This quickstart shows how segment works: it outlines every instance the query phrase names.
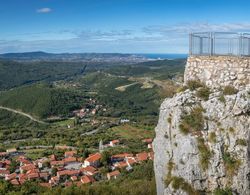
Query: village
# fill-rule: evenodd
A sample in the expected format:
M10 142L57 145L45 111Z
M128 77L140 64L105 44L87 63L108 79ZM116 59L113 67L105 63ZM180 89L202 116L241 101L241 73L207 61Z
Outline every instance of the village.
M75 148L64 146L57 147L57 150L61 150L63 156L58 156L54 154L33 160L29 158L23 153L18 152L17 149L13 148L0 153L0 178L11 183L12 185L19 186L28 181L36 181L40 186L52 188L52 187L60 185L66 187L74 185L78 186L86 184L91 184L97 182L116 179L121 176L121 172L124 171L128 172L133 171L133 166L140 166L141 163L148 161L153 160L154 156L152 145L152 138L140 140L145 146L145 150L135 154L131 153L120 153L112 155L105 159L107 163L103 163L105 149L120 146L120 140L112 140L105 144L100 143L99 151L94 153L88 154L88 158L83 158L81 154ZM107 169L107 171L103 171L104 165Z

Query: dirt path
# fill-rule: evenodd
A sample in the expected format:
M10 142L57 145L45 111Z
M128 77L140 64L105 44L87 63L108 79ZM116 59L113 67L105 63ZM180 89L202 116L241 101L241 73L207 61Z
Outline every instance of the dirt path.
M20 111L10 108L2 106L0 106L0 109L9 111L14 113L19 114L26 117L35 122L42 124L46 124L46 123L40 120L36 119L30 115L21 111Z

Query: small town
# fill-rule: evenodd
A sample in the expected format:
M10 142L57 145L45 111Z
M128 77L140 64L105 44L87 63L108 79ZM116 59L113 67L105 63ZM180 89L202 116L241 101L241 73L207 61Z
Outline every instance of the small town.
M121 171L125 171L129 172L133 170L134 165L140 166L140 164L146 161L153 160L154 156L152 145L152 138L141 140L145 145L145 151L136 154L128 153L121 153L113 155L103 161L105 150L106 148L119 146L120 142L119 140L113 140L108 143L104 144L101 143L99 147L99 152L89 154L87 158L84 159L74 148L67 146L57 146L55 149L63 151L63 156L58 156L54 154L34 160L29 159L24 153L18 152L18 149L13 148L0 153L0 178L11 183L13 186L19 186L23 184L27 181L36 181L41 186L51 188L59 185L67 187L74 185L79 186L85 184L89 184L100 181L116 179L121 176ZM108 168L107 171L102 171L104 164Z

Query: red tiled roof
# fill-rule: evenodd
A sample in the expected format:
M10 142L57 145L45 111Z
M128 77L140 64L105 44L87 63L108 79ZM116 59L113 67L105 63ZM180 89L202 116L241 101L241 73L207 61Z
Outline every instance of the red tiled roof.
M84 175L81 179L81 182L84 184L95 182L95 179L93 177L85 175L85 177Z
M45 178L49 176L49 173L47 172L40 172L40 176L41 178Z
M15 173L11 173L13 174L6 175L5 180L12 180L16 178L17 176L17 174Z
M73 157L73 156L77 154L77 152L75 151L66 151L64 155L67 156Z
M81 172L85 174L89 173L94 174L97 172L97 169L91 166L88 166L84 168L81 168Z
M143 142L148 143L152 143L153 141L153 139L151 138L146 139L142 140Z
M120 142L119 140L114 140L110 141L111 143L116 144Z
M51 166L61 166L59 165L63 166L64 165L64 161L52 161L50 162Z
M49 157L51 161L56 161L56 157L53 153L52 155L49 156L51 157Z
M148 153L144 152L136 154L137 160L140 161L144 161L148 159Z
M101 159L101 154L100 153L96 153L96 154L91 155L86 159L84 160L89 162L93 162L97 161Z
M135 164L137 162L135 158L128 158L127 161L130 165Z
M72 181L76 181L77 180L77 176L72 176L71 179Z
M74 157L70 157L63 159L64 160L62 161L66 163L77 162L77 159Z
M120 158L133 157L133 154L127 153L123 153L121 154L117 154L112 156L111 158Z
M0 156L5 156L9 153L6 152L0 152Z
M28 165L21 166L20 169L26 171L34 169L36 169L36 166L32 164L28 164Z
M8 170L0 169L0 175L6 175L10 174L10 171Z
M115 163L114 166L120 168L127 167L128 165L126 161L122 161L122 162Z
M36 179L40 178L39 173L29 173L31 174L27 174L27 178L30 180L31 179Z
M14 179L9 182L13 185L20 185L19 181L16 179Z
M39 169L31 169L33 170L28 170L26 173L26 174L39 173Z
M111 176L109 177L116 176L120 175L120 172L117 170L115 170L115 171L107 173L107 175Z

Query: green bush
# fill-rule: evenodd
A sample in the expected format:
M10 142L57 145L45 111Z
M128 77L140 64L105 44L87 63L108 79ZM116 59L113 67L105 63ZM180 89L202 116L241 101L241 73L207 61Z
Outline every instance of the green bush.
M208 140L213 143L216 143L216 136L215 132L211 132L210 134L209 132Z
M188 90L189 88L192 92L193 91L196 89L200 87L204 87L204 84L202 83L198 80L189 80L187 83Z
M211 93L209 88L205 86L199 89L198 90L196 94L197 96L198 97L206 101L210 98L209 97L210 93Z
M196 195L200 194L192 187L192 185L185 181L184 178L180 177L178 177L174 176L172 179L172 186L174 190L178 190L180 189L187 193L189 195Z
M226 173L230 176L231 176L237 173L238 170L241 163L240 160L239 160L234 157L228 152L224 152L223 156L222 156L226 171Z
M179 126L180 130L183 134L187 134L191 132L198 131L202 131L204 127L204 118L202 112L203 114L204 109L202 107L198 106L198 107L193 108L189 114L183 114L181 117L181 121Z
M247 141L244 139L237 139L236 142L237 145L246 146L247 146Z
M217 189L212 193L215 195L233 195L232 190L228 188L224 189Z
M208 146L205 145L205 142L203 138L197 138L198 147L200 160L200 164L203 170L207 170L207 169L209 165L209 161L212 156L212 152L209 150Z
M235 87L228 85L229 86L225 86L223 90L223 95L232 95L237 93L238 91Z

